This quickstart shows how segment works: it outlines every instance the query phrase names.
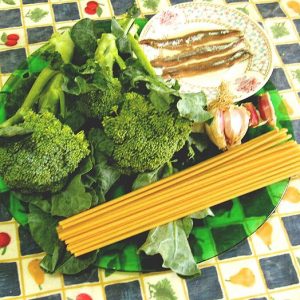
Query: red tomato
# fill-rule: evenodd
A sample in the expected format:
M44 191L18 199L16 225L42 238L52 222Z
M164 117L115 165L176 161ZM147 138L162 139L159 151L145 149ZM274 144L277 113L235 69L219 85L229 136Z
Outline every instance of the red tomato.
M9 34L8 36L7 34L7 38L6 36L7 40L15 40L15 41L19 40L19 35L17 34Z
M7 39L7 41L5 43L6 46L15 46L17 44L17 40L11 40Z
M95 10L99 7L99 3L95 1L90 1L87 3L87 7L92 9L96 9Z
M4 248L4 247L8 246L11 240L10 236L5 232L0 232L0 248Z
M94 9L94 8L87 7L84 9L87 14L92 15L96 14L97 10L97 8Z
M85 293L80 293L82 294L78 294L76 297L76 300L93 300L91 296Z

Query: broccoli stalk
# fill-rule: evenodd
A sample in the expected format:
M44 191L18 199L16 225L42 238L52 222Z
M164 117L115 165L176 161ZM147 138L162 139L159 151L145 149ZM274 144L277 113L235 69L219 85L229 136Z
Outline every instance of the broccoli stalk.
M16 124L21 121L22 121L27 112L33 108L33 107L38 101L41 95L45 95L48 91L53 94L55 89L56 93L60 94L61 88L56 82L60 79L53 80L49 85L49 83L53 78L54 76L59 74L59 71L52 69L50 66L43 69L35 81L31 89L25 99L22 105L14 115L10 118L1 124L0 123L0 128L4 128ZM45 46L45 51L55 52L59 53L64 63L69 63L71 60L73 55L74 45L72 41L68 31L67 31L62 34L57 33L53 34L46 47ZM51 105L46 103L46 100L43 100L43 107L48 106L50 111L54 111L51 106L55 107L57 105L57 101L62 99L61 97L56 97L56 101L51 97L47 97L48 101L51 101ZM44 90L46 86L46 90Z

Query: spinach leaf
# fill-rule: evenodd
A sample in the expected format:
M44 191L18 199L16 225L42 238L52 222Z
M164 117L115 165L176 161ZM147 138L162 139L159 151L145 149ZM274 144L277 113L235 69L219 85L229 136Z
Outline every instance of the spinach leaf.
M204 110L204 106L206 106L206 97L204 93L200 92L201 93L183 93L180 95L182 99L177 102L177 108L181 116L186 118L192 121L201 123L206 121L210 119L212 117L211 114Z
M175 272L184 276L191 276L200 273L192 253L187 239L192 229L193 224L191 218L188 217L183 219L174 221L164 225L155 228L150 231L146 241L140 248L139 251L144 251L148 255L160 254L163 259L163 267L172 269Z
M46 213L36 206L32 204L29 204L29 208L28 221L31 234L36 243L47 253L53 253L55 245L57 244L58 240L56 229L58 223L57 219Z
M142 173L138 175L133 183L132 187L132 191L148 185L168 176L172 175L174 172L174 170L170 162L157 169L153 171L145 173Z
M94 21L90 19L82 19L73 26L70 32L71 37L79 53L88 57L93 57L97 46L97 38L99 38L95 35L94 26Z
M92 203L92 195L86 191L86 187L82 180L83 175L87 173L91 170L93 166L89 157L83 163L77 172L65 189L57 194L53 194L51 198L52 205L51 210L51 215L59 216L68 217L85 210L91 207Z
M191 218L196 219L202 219L208 216L214 216L214 215L210 208L208 208L203 210L202 210L198 212L194 213L188 216Z
M88 139L90 143L91 148L92 156L94 160L94 170L95 174L94 177L96 181L96 188L95 188L99 195L102 195L103 200L105 197L105 195L116 181L120 178L121 174L119 170L108 162L109 156L111 156L113 149L113 143L106 135L102 129L92 129L88 135Z
M44 257L41 262L40 265L46 272L50 273L54 273L59 262L59 261L64 254L64 247L63 247L61 242L55 245L54 250L52 254L48 254L45 256Z

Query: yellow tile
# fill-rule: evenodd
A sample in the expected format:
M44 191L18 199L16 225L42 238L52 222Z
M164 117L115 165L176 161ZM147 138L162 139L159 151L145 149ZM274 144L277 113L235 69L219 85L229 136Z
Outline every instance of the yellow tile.
M219 267L223 278L224 278L224 284L228 294L229 299L232 300L239 298L253 296L257 294L261 294L266 292L265 283L261 274L258 264L257 260L253 258L249 258L245 259L242 259L238 261L226 262L219 263Z
M162 10L163 9L168 7L169 6L169 2L166 0L139 0L140 8L143 14L153 14ZM154 3L154 5L151 4Z
M88 14L85 10L86 6L87 8L87 3L91 0L83 0L78 3L80 5L83 17L83 18L98 19L104 19L111 18L112 16L109 4L109 2L105 0L100 1L96 1L99 3L99 7L103 10L100 16L100 18L97 13L92 14Z
M28 258L22 258L23 275L25 287L25 294L30 295L36 293L45 292L49 292L53 290L59 289L62 287L61 283L60 274L48 274L43 272L40 268L35 268L39 271L37 271L34 276L33 273L29 271L29 265L35 260L41 260L43 257L43 255L39 255Z
M50 12L50 8L49 4L38 4L40 5L28 6L24 6L23 8L23 12L24 16L25 26L29 26L32 27L49 24L52 24L53 20Z
M270 217L267 221L256 233L251 236L253 243L254 248L257 255L270 254L275 251L279 251L288 250L289 245L285 237L279 217Z
M277 211L282 214L289 213L293 213L300 212L300 179L293 179L295 180L291 180L286 192L283 196L282 200L278 207Z
M299 288L294 288L290 290L284 290L286 291L272 293L271 295L273 299L274 300L299 300L300 294L300 288L298 287Z
M297 42L298 38L298 35L294 28L294 26L292 22L286 18L277 18L273 19L272 18L264 20L265 28L269 36L273 41L275 43L282 43Z
M163 295L160 294L160 292L164 292L165 298L172 299L176 297L181 300L186 299L183 286L182 281L175 273L166 273L168 274L163 274L143 277L143 281L146 293L146 299L160 299L160 296L163 300ZM168 297L169 294L169 298Z
M101 300L104 299L103 294L102 287L100 284L96 286L88 286L88 285L77 288L66 288L65 291L66 298L71 300L76 300L78 296L79 297L83 297L83 293L84 294L87 296L83 299ZM90 298L88 298L89 295Z
M300 1L298 0L282 0L284 1L280 1L280 4L283 9L287 15L293 18L295 17L299 17L300 13Z
M7 240L8 243L6 247L0 248L0 262L3 260L14 259L18 258L18 242L17 238L18 236L16 231L16 227L14 223L7 223L9 224L4 223L0 223L0 233L2 233Z
M7 36L11 34L17 34L19 37L18 41L17 39L17 44L14 46L8 46L2 41L1 40L0 46L0 50L9 50L17 48L24 47L25 45L24 30L21 28L17 28L15 29L1 29L0 32L0 38L5 38L5 36Z

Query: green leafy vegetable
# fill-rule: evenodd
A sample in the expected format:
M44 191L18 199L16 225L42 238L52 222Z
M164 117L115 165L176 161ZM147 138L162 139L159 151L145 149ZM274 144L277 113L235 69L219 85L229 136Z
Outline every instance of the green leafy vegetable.
M181 116L187 118L192 121L201 123L206 121L210 119L212 117L205 109L204 111L204 106L206 106L206 96L202 92L200 93L193 94L189 93L181 94L181 98L182 99L177 102L177 107L179 112Z
M55 246L58 241L58 237L57 235L56 228L58 223L57 220L50 215L44 212L36 206L30 203L29 208L28 221L31 234L36 243L47 253L53 253Z
M172 269L173 271L185 276L191 276L201 272L198 269L192 253L187 239L192 229L192 222L191 218L184 218L184 219L175 221L150 230L149 234L145 243L141 246L139 250L144 252L148 255L160 254L163 259L163 267Z
M59 216L68 217L85 210L91 207L92 203L92 195L87 191L85 186L82 180L82 176L88 172L93 168L92 163L89 158L83 165L72 180L68 184L65 189L58 193L52 195L51 199L52 205L51 210L51 214L55 216Z
M28 217L24 206L16 194L12 193L10 193L9 202L9 211L16 221L20 224L24 226L25 225L28 223Z

